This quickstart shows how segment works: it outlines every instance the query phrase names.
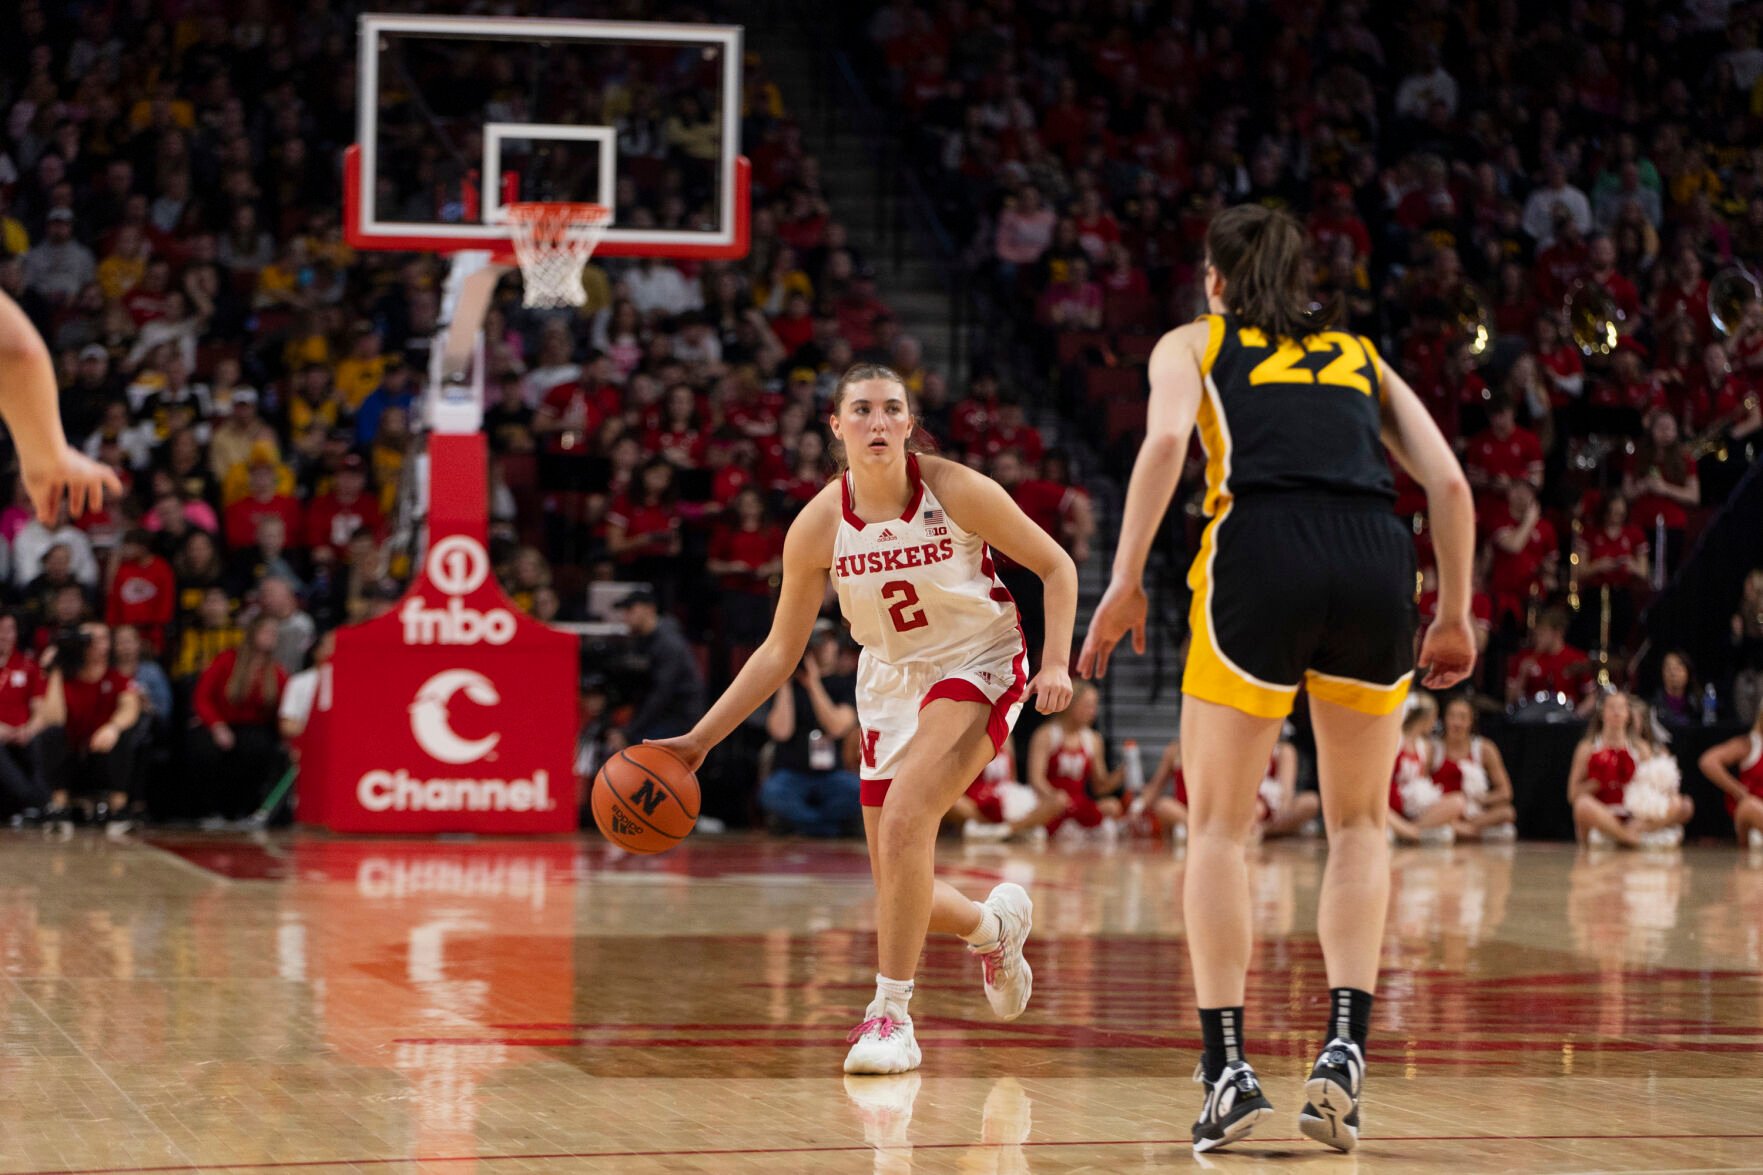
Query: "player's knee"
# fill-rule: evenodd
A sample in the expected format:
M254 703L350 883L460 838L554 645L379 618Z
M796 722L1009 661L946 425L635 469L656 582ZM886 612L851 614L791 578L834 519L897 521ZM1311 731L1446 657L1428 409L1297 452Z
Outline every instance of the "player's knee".
M1113 797L1106 797L1097 801L1098 808L1107 818L1116 819L1122 815L1124 810L1119 800Z
M885 858L894 859L919 847L928 838L933 838L940 821L940 814L932 810L910 791L902 792L897 779L882 809L877 831L878 849Z

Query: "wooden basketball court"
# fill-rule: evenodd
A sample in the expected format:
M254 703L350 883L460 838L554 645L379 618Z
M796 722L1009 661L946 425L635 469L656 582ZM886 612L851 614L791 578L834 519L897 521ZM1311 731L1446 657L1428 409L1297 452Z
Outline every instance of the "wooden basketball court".
M1389 940L1373 1032L1365 1141L1352 1157L1328 1153L1297 1134L1301 1074L1317 1047L1327 992L1312 926L1324 847L1298 843L1259 849L1255 883L1259 938L1247 1012L1254 1057L1281 1116L1246 1146L1196 1161L1188 1145L1198 1041L1181 932L1182 858L1153 848L944 850L945 875L977 895L1005 877L1025 884L1036 899L1035 1004L1012 1025L990 1019L975 964L952 942L933 944L913 1005L926 1062L914 1076L844 1080L844 1038L873 987L870 892L861 845L697 838L661 858L619 857L596 839L494 843L154 835L147 843L0 835L0 1172L256 1171L737 1173L1124 1172L1189 1169L1569 1172L1763 1170L1763 857L1721 848L1589 856L1559 845L1403 850L1396 858Z

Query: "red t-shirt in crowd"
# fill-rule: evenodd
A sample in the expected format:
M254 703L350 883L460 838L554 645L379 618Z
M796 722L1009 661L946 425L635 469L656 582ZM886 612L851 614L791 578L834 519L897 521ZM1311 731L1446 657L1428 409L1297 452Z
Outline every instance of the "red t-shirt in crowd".
M1490 585L1495 592L1503 596L1528 597L1533 584L1540 582L1543 569L1548 557L1557 551L1558 537L1552 524L1545 518L1540 518L1532 530L1527 544L1517 552L1509 552L1498 544L1498 535L1505 530L1518 524L1512 523L1496 532Z
M674 451L669 458L684 457L686 467L697 468L704 464L708 445L703 434L697 429L681 429L677 430L653 430L645 434L643 445L646 452L668 455L670 450Z
M734 465L728 465L716 471L712 479L711 500L725 506L729 505L740 491L755 483L754 475L745 468Z
M1472 476L1479 472L1485 480L1483 489L1492 489L1497 479L1521 480L1540 479L1543 455L1540 443L1535 434L1521 427L1515 427L1507 437L1501 439L1489 428L1470 438L1464 457L1464 466Z
M576 382L571 381L554 385L542 398L541 407L560 420L574 420L569 429L546 432L541 441L545 451L552 454L586 455L591 441L607 414L601 398ZM615 390L613 411L618 411Z
M292 546L300 542L304 535L300 504L291 496L276 494L266 503L247 496L226 508L223 526L225 542L233 549L245 549L256 543L256 526L260 518L274 515L284 520L288 546Z
M1045 445L1039 430L1034 426L1025 424L1014 428L995 424L986 430L981 439L979 448L989 458L1007 450L1015 449L1029 465L1038 465L1045 451Z
M814 331L814 322L812 316L804 314L800 318L781 314L770 321L770 328L788 353L795 353L813 339Z
M1603 559L1618 559L1626 562L1637 554L1648 552L1649 545L1643 531L1631 524L1624 524L1616 534L1612 535L1601 529L1584 532L1588 563ZM1584 575L1585 586L1596 587L1606 584L1621 585L1632 582L1634 575L1625 566L1606 572Z
M44 688L43 676L35 659L20 649L15 649L9 658L0 665L0 723L13 727L23 726L30 720L30 700L42 695Z
M1493 606L1491 598L1484 592L1473 592L1471 603L1471 619L1476 628L1489 632L1492 627ZM1419 625L1422 632L1437 618L1439 592L1436 588L1421 593L1417 602Z
M997 400L972 397L955 404L950 415L950 438L963 448L978 448L991 424L997 405Z
M107 600L106 621L112 627L125 624L136 626L147 643L156 653L164 650L165 629L174 620L176 605L176 580L170 564L158 556L149 556L145 561L121 563L118 568Z
M343 503L336 493L316 496L307 510L305 544L314 551L324 550L341 551L356 530L364 528L378 536L382 527L382 514L377 500L364 490L353 502Z
M281 690L285 687L288 675L279 665L273 666L276 691L274 696L265 696L261 674L254 674L237 703L228 697L227 686L239 658L239 649L225 650L205 669L198 680L194 695L194 709L203 726L211 728L222 721L230 726L251 725L267 725L275 723Z
M1064 512L1068 508L1071 496L1078 491L1059 483L1041 479L1025 479L1011 491L1011 495L1023 512L1047 533L1057 539L1060 535Z
M1566 694L1570 699L1577 699L1588 677L1587 654L1569 645L1554 653L1541 653L1531 649L1522 650L1516 662L1513 677L1519 684L1520 697L1529 697L1541 692Z
M106 669L103 675L95 681L85 681L76 674L63 674L63 687L66 706L66 738L70 749L83 751L99 728L111 720L124 692L134 689L131 679L114 669Z
M1647 533L1651 533L1658 519L1663 519L1667 530L1682 530L1688 523L1688 514L1684 506L1675 500L1659 495L1640 493L1632 501L1630 515L1631 522ZM1642 456L1637 453L1629 458L1627 473L1638 481L1644 479L1651 467L1644 468L1639 465ZM1688 477L1694 475L1694 466L1686 466L1686 481L1673 481L1660 469L1660 476L1668 484L1682 488L1687 487Z
M750 531L738 526L718 526L713 533L708 555L711 560L736 563L755 570L780 557L783 549L783 531L774 525L763 524L756 530ZM770 587L766 580L744 575L724 575L720 580L723 590L763 596L769 595Z
M642 540L641 545L627 551L623 558L627 560L647 556L669 554L675 515L673 508L669 504L639 505L622 496L615 500L607 516L608 525L622 527L628 540Z

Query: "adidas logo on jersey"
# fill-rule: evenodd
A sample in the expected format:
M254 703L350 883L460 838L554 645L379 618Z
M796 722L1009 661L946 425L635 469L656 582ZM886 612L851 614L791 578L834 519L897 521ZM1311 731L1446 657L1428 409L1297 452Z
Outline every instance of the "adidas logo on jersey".
M877 542L888 542L897 541L897 536L893 534L890 530L883 529L877 537Z

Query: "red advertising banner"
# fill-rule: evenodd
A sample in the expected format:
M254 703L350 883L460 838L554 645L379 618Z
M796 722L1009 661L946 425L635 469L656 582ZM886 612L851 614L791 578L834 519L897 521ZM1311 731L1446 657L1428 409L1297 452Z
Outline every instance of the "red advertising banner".
M532 620L514 608L492 573L485 545L487 515L484 436L473 434L430 437L430 544L421 570L397 607L378 619L338 629L334 656L302 748L297 818L342 832L554 833L573 830L578 806L573 769L577 729L578 647L575 638Z

